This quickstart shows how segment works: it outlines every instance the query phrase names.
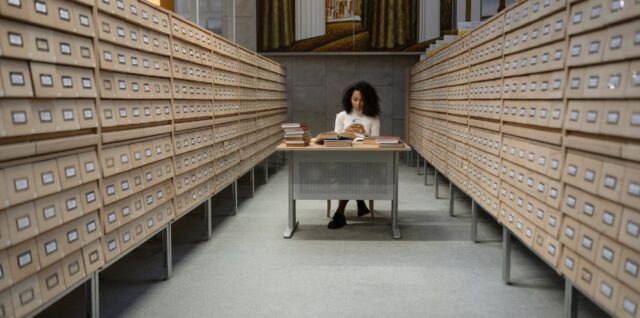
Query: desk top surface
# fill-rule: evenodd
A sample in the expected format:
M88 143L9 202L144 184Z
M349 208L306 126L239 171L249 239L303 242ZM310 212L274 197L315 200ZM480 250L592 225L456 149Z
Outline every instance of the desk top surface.
M403 141L404 147L394 148L381 148L377 145L364 144L360 143L355 143L350 147L325 147L324 145L316 144L313 138L308 146L304 147L289 147L283 142L277 146L276 150L289 151L352 151L368 151L391 152L398 152L411 151L411 147L406 144Z

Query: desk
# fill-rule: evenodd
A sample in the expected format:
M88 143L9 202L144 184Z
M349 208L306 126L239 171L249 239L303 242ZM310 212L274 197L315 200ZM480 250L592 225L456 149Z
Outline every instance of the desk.
M405 144L403 148L380 148L376 145L355 144L351 147L326 147L316 144L312 141L308 147L287 147L283 142L276 149L287 153L289 165L288 210L288 225L284 233L284 238L291 238L299 223L296 218L296 200L392 200L391 226L393 237L397 239L402 238L398 224L398 175L399 153L411 151L410 147Z

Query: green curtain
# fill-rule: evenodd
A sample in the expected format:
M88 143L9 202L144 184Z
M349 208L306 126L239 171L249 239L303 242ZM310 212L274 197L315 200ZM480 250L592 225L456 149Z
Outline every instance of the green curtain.
M258 26L260 38L259 43L259 50L263 51L276 50L290 46L294 40L294 0L258 0L259 20Z
M417 4L417 0L364 0L361 2L362 16L362 25L369 31L371 48L380 49L391 49L398 45L401 46L405 45L416 39Z

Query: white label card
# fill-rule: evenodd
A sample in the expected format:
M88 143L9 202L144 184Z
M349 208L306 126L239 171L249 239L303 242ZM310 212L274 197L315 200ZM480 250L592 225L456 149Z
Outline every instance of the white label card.
M57 251L57 242L54 240L53 240L49 242L45 245L46 254L49 255Z
M55 216L55 209L52 205L51 207L47 207L43 209L43 215L45 219L49 219Z
M20 178L22 179L16 179L14 182L14 186L16 190L16 191L20 191L27 190L29 187L28 179L24 178Z
M75 167L71 166L72 167L66 167L65 170L65 174L67 178L75 177L76 175L76 171Z
M18 264L20 268L24 267L32 263L32 256L30 251L19 255L18 260Z
M18 230L23 230L31 226L31 224L29 216L21 216L23 217L19 217L16 221Z
M13 124L26 124L27 122L27 117L26 112L22 111L15 111L13 112L12 113L12 118Z
M77 208L77 202L75 198L71 198L73 199L68 199L66 202L67 210L72 210L76 208Z
M78 234L77 230L74 230L69 232L68 231L67 236L68 242L71 243L77 240L78 238Z

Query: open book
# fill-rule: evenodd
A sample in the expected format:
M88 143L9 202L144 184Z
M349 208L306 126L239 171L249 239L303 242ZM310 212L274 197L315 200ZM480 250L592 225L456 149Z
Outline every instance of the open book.
M325 139L326 140L347 140L351 141L355 139L357 137L355 133L348 132L344 132L340 134L337 133L333 131L330 132L325 132L318 134L316 138L315 139L315 143L322 144L324 144Z

